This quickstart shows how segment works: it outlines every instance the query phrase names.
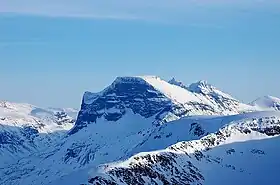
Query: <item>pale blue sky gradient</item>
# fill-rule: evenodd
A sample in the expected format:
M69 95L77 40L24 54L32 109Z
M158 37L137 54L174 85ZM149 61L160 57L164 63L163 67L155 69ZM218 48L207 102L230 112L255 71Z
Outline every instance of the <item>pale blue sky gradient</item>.
M251 0L239 1L226 1L218 0L187 3L179 0L171 4L167 1L142 1L138 3L122 0L118 3L114 1L108 6L98 1L65 1L42 1L26 0L23 7L20 0L0 0L0 82L1 86L0 99L19 102L26 102L42 106L79 107L84 90L99 91L112 82L116 76L137 75L157 75L165 79L175 77L187 84L202 79L206 80L223 90L246 102L254 100L259 96L267 95L280 96L279 74L280 64L280 7L277 1L268 1L264 2Z

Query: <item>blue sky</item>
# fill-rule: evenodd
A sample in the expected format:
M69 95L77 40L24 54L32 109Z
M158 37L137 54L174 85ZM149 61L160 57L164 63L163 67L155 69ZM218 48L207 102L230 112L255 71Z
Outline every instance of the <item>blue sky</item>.
M204 79L245 102L251 101L260 96L267 95L280 96L280 86L278 80L280 76L280 3L272 0L264 1L250 0L224 1L220 0L204 1L183 1L179 0L171 1L163 0L145 1L112 0L108 1L84 0L79 1L53 0L48 1L28 0L24 1L18 0L0 0L0 83L2 87L0 93L0 99L19 102L26 102L42 106L79 107L84 90L99 91L112 82L116 76L139 75L157 75L165 79L169 79L173 76L187 84Z

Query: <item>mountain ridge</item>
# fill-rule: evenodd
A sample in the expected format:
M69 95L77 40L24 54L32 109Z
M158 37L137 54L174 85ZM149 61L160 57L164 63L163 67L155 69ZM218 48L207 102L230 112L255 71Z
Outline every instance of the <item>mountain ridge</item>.
M212 95L196 93L192 92L187 89L169 83L155 76L137 76L135 77L117 77L112 84L107 87L102 91L97 93L93 93L87 92L84 94L80 113L79 112L77 123L70 133L71 134L75 133L81 128L89 124L84 122L80 118L84 116L89 118L94 122L99 118L104 115L111 119L116 120L121 118L127 108L132 109L134 113L138 113L142 116L147 117L153 116L157 114L157 122L160 124L166 120L174 120L186 115L204 115L235 114L246 111L251 111L248 109L254 109L253 107L240 103L235 99L228 95L211 87L211 89L214 89L216 94ZM148 110L152 114L145 113L138 110L143 109ZM115 112L106 113L106 111L111 109L115 107ZM147 105L153 107L151 110ZM216 92L220 93L218 96Z
M194 148L203 146L196 145L197 141L211 143L206 139L219 137L219 130L227 128L222 136L234 142L240 141L244 137L254 139L255 135L246 134L247 132L263 134L264 138L277 136L280 129L278 128L279 116L275 109L269 109L271 112L261 112L262 108L254 105L244 104L210 84L202 81L191 84L192 89L182 84L172 84L155 76L117 77L108 87L97 93L85 92L75 124L72 128L68 127L57 133L59 137L53 142L47 142L49 147L39 147L35 154L32 150L29 156L19 157L15 163L5 164L5 168L0 168L0 181L8 185L28 184L32 185L43 184L53 185L66 184L108 184L110 178L114 183L121 184L126 182L115 181L116 177L113 173L124 174L136 173L129 165L127 169L120 170L112 164L121 164L131 158L143 155L156 156L151 160L145 156L149 163L142 164L134 163L137 167L139 174L133 174L139 179L133 182L141 184L147 181L141 177L143 166L147 171L143 174L150 178L150 174L159 175L151 163L156 164L163 162L171 163L170 167L175 170L173 162L177 160L178 155L173 154L175 149L185 154L185 149L180 148L182 142L191 142ZM202 168L191 159L192 165L188 164L188 156L179 155L184 159L189 171L185 173L179 170L180 175L185 178L185 182L203 184L207 178L204 173L199 172ZM52 125L56 123L52 113L62 109L51 108L45 109L37 107L32 109L25 109L21 111L26 116L51 121ZM24 130L20 129L20 133L29 133L30 138L46 137L52 137L56 129L45 134L32 134L34 130ZM159 178L167 183L182 182L179 177L175 181L171 181L168 174L161 174ZM107 166L114 171L101 171L96 173L95 169L101 169ZM215 166L217 158L213 155L211 159L203 157L204 161L211 160ZM241 133L237 138L228 138L227 133L232 134ZM170 171L160 164L160 169L171 174ZM200 158L199 150L192 158ZM159 150L168 155L156 155ZM155 181L150 179L152 183L161 184L159 180ZM116 178L123 178L132 179L121 175ZM58 114L59 117L65 118L65 114ZM87 173L91 171L95 172L90 174L89 179ZM231 163L221 163L225 166ZM35 125L41 124L35 121ZM201 151L204 157L205 152ZM191 181L186 180L190 177ZM233 127L229 125L238 125Z

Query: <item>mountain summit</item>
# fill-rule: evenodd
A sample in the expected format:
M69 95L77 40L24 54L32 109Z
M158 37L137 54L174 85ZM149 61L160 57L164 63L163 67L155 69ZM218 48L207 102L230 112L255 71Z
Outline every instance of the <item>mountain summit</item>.
M178 82L174 79L168 82L165 81L155 76L140 76L136 77L117 77L113 83L102 91L98 93L94 93L86 92L83 97L82 105L75 125L69 134L74 134L80 129L91 123L95 122L99 119L103 118L109 121L116 121L122 118L129 110L135 114L137 114L145 118L149 118L153 117L155 124L160 124L186 116L191 115L226 115L249 111L252 107L241 103L235 99L203 81L192 84L187 88L180 82Z

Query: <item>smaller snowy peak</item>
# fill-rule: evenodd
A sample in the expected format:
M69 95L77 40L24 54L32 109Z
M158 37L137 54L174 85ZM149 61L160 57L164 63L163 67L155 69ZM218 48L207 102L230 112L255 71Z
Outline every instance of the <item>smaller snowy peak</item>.
M192 84L188 87L188 90L192 92L201 94L206 95L210 95L221 96L225 98L235 100L232 96L223 92L211 84L204 80L201 80L197 82Z
M254 106L258 107L263 110L275 110L280 111L280 99L276 97L270 96L263 96L265 97L261 97L252 102L251 105Z
M206 100L208 103L212 103L218 110L222 110L222 114L226 115L229 114L239 114L237 113L256 111L256 107L254 107L250 105L245 104L232 97L231 95L224 92L220 90L211 84L204 80L200 80L199 82L193 83L184 89L186 89L187 90L196 96ZM179 86L182 87L182 86L183 85Z
M226 93L225 93L214 86L206 81L207 80L200 80L197 82L193 83L188 86L186 86L183 82L179 81L174 78L173 78L167 83L181 87L193 93L205 95L203 96L207 96L221 97L234 100L237 100L232 97L232 96Z

